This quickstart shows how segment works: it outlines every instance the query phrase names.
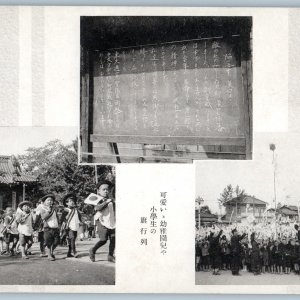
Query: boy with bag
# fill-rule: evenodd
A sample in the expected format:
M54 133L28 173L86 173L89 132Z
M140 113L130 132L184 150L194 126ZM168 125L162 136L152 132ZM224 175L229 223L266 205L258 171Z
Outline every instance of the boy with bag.
M99 236L99 240L93 247L89 249L89 254L91 262L95 262L95 254L98 249L105 244L109 239L110 241L108 259L111 262L115 262L114 252L115 246L115 201L108 198L110 192L112 188L112 183L109 181L102 181L97 184L97 194L102 198L99 203L95 207L95 211L97 211L94 218L96 222L98 219L98 229L97 231Z
M59 244L60 239L59 222L57 211L56 206L55 208L54 202L56 202L54 194L50 194L45 196L41 200L41 204L39 209L41 217L43 221L43 225L44 237L46 247L48 256L48 260L55 261L54 250Z
M61 221L60 223L62 224L61 231L61 235L66 235L68 243L68 252L67 257L77 257L76 247L75 243L80 225L82 224L81 219L81 214L76 206L76 204L77 200L75 195L71 193L66 195L63 199L63 204L65 208L61 216Z
M7 207L6 210L6 215L4 219L4 224L3 233L6 245L6 253L10 255L10 256L14 256L15 255L15 251L19 238L19 233L17 227L16 218L14 214L13 215L13 211L12 207ZM12 245L11 249L9 248L11 242L13 244Z
M32 203L28 201L24 201L19 204L18 210L16 216L16 221L19 225L18 226L19 236L20 248L21 246L22 259L27 259L29 258L27 254L28 249L32 246L33 242L33 237L32 239L33 231L33 216L31 212ZM26 247L27 245L27 249L26 251Z

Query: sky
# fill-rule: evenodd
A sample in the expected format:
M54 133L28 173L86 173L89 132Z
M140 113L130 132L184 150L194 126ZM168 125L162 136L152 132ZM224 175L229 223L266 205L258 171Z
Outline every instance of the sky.
M272 151L268 148L271 143L276 144L275 156L276 166L275 179L276 195L277 203L285 204L296 205L300 199L300 139L299 134L277 133L278 134L266 133L261 133L254 136L254 147L253 151L254 155L253 160L249 161L233 161L225 160L197 162L195 170L196 174L196 197L200 196L204 198L204 205L208 205L214 213L220 212L217 200L225 187L230 183L234 188L237 184L249 194L257 197L257 198L266 202L272 207L274 196L274 165L272 162Z
M78 135L78 127L65 126L63 127L54 127L48 126L46 127L0 127L0 155L15 155L24 154L26 150L30 147L39 147L43 146L48 142L52 140L57 139L61 140L64 144L68 144L72 142Z

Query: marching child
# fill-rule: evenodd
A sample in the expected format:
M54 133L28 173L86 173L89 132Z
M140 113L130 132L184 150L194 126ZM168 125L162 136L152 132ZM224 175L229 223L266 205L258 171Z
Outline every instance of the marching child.
M208 241L204 241L201 248L202 262L204 272L205 271L209 271L210 266L210 262L209 247L209 243Z
M0 221L0 253L4 252L3 251L3 243L4 237L3 233L4 227L4 220L1 216Z
M24 201L19 204L19 208L20 210L16 215L16 222L19 223L18 227L19 235L19 239L21 250L22 257L23 259L27 259L29 258L27 254L28 250L32 246L33 242L33 216L31 212L32 203L28 201ZM26 248L27 245L27 250Z
M42 209L43 205L40 199L36 208L35 223L35 225L34 226L37 231L37 238L39 243L40 249L40 257L47 257L47 255L45 252L45 248L44 231L43 221L41 217L41 213L40 210Z
M14 256L15 255L15 251L19 238L19 233L17 227L16 218L14 214L13 215L13 211L12 207L7 207L6 210L6 215L4 219L4 232L3 232L5 240L6 246L6 253L10 255L10 256ZM12 247L10 249L10 243L12 243Z
M95 262L95 254L98 249L105 244L109 239L110 241L109 248L108 261L115 262L114 252L115 246L115 201L108 198L113 184L109 181L102 181L97 184L97 194L103 199L95 207L96 212L94 220L99 220L98 225L98 230L99 240L93 247L89 249L89 254L91 262Z
M40 212L43 223L44 238L48 256L48 260L55 261L54 250L59 244L60 238L59 225L59 221L56 207L55 206L55 202L56 202L54 194L50 194L45 196L41 199L41 203Z
M77 207L76 206L77 200L75 195L71 193L66 195L63 199L63 204L65 208L61 216L61 220L60 222L62 225L63 230L66 232L68 244L68 252L67 257L77 257L77 255L75 243L77 236L78 231L81 224L81 215Z

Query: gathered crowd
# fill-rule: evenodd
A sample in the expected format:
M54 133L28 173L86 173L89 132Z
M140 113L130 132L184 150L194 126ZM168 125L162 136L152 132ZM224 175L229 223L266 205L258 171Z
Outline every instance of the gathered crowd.
M91 220L83 220L83 214L77 205L77 198L74 193L70 193L64 196L62 200L63 207L62 210L54 194L48 194L41 198L34 209L32 201L22 201L15 212L10 206L6 208L3 215L0 220L0 244L2 256L14 256L20 253L23 259L29 259L31 252L31 248L34 242L39 242L40 257L48 257L48 261L55 261L55 249L60 245L67 246L66 257L78 257L78 253L76 249L76 240L78 235L81 240L86 237L91 240L96 234L100 238L95 245L90 249L88 254L91 261L95 262L95 254L98 249L109 241L109 248L108 261L115 262L114 249L115 251L115 201L108 196L111 194L112 184L108 181L103 181L98 183L97 188L98 201L93 207L94 214Z
M221 275L221 270L231 270L232 275L241 275L240 270L251 272L255 275L259 275L264 273L281 274L289 274L292 272L299 275L300 265L300 230L297 224L288 223L286 224L281 224L233 225L229 225L206 227L201 227L196 230L195 253L195 267L197 272L202 271L206 272L211 271L213 275Z

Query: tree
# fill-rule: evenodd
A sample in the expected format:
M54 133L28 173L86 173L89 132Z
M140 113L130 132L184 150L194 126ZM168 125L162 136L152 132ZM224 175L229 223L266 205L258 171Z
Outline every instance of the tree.
M202 197L198 196L197 198L196 196L195 202L196 206L201 206L199 205L203 204L204 200Z
M233 199L235 197L239 197L246 196L247 194L244 189L241 189L238 184L233 190L233 188L231 184L229 184L223 191L218 199L219 203L222 205L227 201L229 201Z
M203 213L207 213L212 214L210 209L206 204L204 207L203 205L200 209L200 212Z
M235 195L236 197L245 196L246 195L245 190L240 188L238 184L235 189Z
M23 170L29 174L36 176L39 183L35 189L30 192L29 198L34 202L44 195L50 193L54 193L59 200L66 194L73 191L78 196L79 204L92 192L96 192L95 168L94 166L82 165L78 165L77 148L77 142L75 141L68 145L63 145L60 140L54 140L49 142L43 147L30 148L26 150L26 154L18 156L18 160ZM98 165L97 168L98 180L108 179L114 183L115 179L114 169L110 166L102 165Z
M233 189L231 184L230 184L226 186L218 199L219 203L222 204L223 204L228 201L232 199L233 197Z

